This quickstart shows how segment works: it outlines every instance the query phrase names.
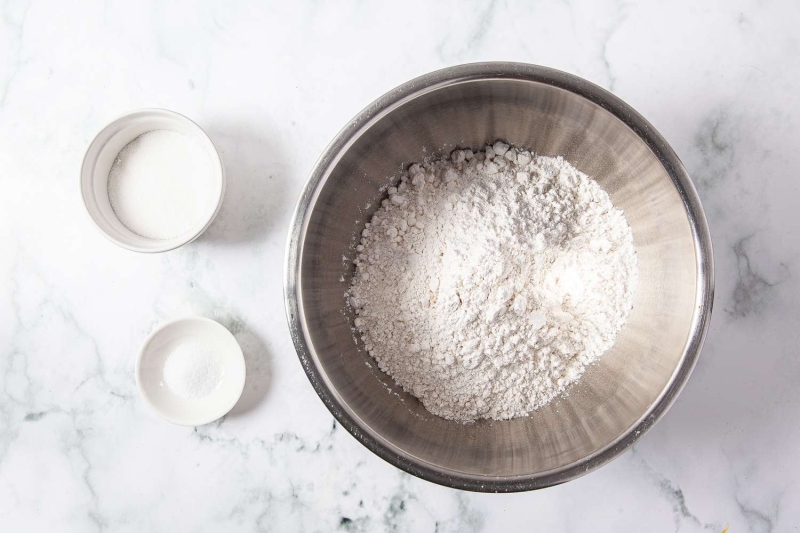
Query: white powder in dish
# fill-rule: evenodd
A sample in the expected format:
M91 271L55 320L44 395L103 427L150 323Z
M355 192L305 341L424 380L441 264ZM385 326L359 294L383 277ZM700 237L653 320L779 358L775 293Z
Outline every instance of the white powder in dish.
M225 370L219 353L209 346L193 340L187 340L178 344L168 355L163 368L163 383L175 394L186 399L200 399L210 394L220 386L225 374Z
M475 155L471 150L454 150L449 160L411 166L363 230L355 261L357 271L346 297L356 313L355 327L378 366L436 415L465 422L479 418L507 419L524 415L544 405L581 376L586 366L610 348L629 314L637 280L637 267L632 232L622 212L613 207L609 197L596 182L561 158L540 157L498 141Z
M199 142L185 134L170 130L155 130L144 133L126 145L118 154L110 170L108 178L108 196L113 211L125 227L140 236L152 239L163 240L179 236L194 228L209 211L211 199L210 195L213 168L210 154Z

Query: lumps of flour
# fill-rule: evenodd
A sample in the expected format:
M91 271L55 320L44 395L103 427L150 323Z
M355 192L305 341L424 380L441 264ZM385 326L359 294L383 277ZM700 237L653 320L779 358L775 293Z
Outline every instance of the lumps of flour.
M524 415L545 404L580 377L585 367L610 348L630 311L637 280L637 268L631 228L598 184L561 158L543 157L498 141L480 152L456 150L445 160L411 165L363 230L355 259L356 273L346 298L357 314L354 326L381 370L392 376L404 389L419 398L429 411L448 419L467 421L479 418L506 419Z

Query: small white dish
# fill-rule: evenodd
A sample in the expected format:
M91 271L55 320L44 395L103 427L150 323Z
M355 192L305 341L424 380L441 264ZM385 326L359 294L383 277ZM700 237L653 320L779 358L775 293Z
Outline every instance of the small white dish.
M193 316L170 321L156 328L145 340L137 356L135 370L136 384L145 401L159 416L172 423L185 426L197 426L209 423L227 414L237 403L243 391L246 378L246 368L242 350L233 335L221 324L205 317ZM175 394L164 382L163 369L168 356L180 343L187 341L199 342L210 347L221 356L221 365L224 371L220 385L208 395L198 399L188 399Z
M131 111L115 119L100 131L87 148L81 168L80 183L82 198L87 211L96 226L109 240L122 247L136 252L153 253L169 251L192 241L201 235L210 225L220 209L224 195L226 181L223 164L216 148L203 129L186 117L170 110L150 108ZM189 136L201 144L208 152L213 164L212 181L206 213L196 225L177 237L161 240L143 237L126 228L113 211L108 196L108 175L115 158L126 145L142 134L150 131L163 129L175 131Z

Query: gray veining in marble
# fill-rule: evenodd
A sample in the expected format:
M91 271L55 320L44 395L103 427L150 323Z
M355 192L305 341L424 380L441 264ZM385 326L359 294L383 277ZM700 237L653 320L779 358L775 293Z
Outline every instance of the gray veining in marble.
M405 531L450 532L511 531L699 531L764 532L793 530L800 521L800 425L800 326L800 170L800 62L800 5L789 1L635 2L607 0L380 3L258 2L73 2L0 0L0 531ZM634 448L603 469L570 483L535 493L498 495L464 493L426 483L393 468L364 449L335 422L311 389L294 353L284 319L281 276L286 231L293 204L313 162L336 132L367 103L408 79L448 65L485 60L534 62L572 72L610 89L642 113L669 140L693 176L708 216L715 247L717 294L711 329L696 371L671 411ZM86 145L98 129L121 112L144 105L172 108L197 120L220 147L230 181L221 214L205 235L185 248L159 256L137 255L114 247L93 229L79 200L77 173ZM223 420L196 429L172 426L155 417L138 398L132 367L139 343L160 322L189 313L209 316L223 322L243 345L249 376L242 402Z

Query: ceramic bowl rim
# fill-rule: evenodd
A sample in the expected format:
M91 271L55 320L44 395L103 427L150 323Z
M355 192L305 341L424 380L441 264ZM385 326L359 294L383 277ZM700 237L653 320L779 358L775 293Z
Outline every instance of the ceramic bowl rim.
M215 219L222 206L226 189L226 176L224 166L218 149L206 132L196 123L184 115L168 109L153 107L133 109L115 117L104 126L99 129L87 146L83 156L79 174L79 188L82 202L85 211L94 225L102 235L115 244L125 249L140 253L161 253L173 250L192 242L205 232ZM220 180L220 185L215 208L202 223L198 223L188 236L182 240L172 239L165 240L163 246L150 248L140 247L118 239L107 232L102 223L98 221L87 204L87 194L91 193L86 188L88 182L93 184L93 179L85 180L84 176L91 170L87 167L89 163L88 157L92 148L105 131L120 124L134 116L142 113L157 113L164 114L177 121L186 124L206 140L213 149L209 154L212 158L215 172L219 172Z
M236 405L243 394L247 379L246 363L241 347L231 332L216 320L201 316L190 315L167 321L155 327L141 344L136 356L134 372L136 386L140 395L152 412L168 422L181 426L192 427L204 425L219 419L228 414ZM209 324L209 327L221 328L233 338L239 348L237 353L242 359L244 378L236 395L231 397L231 401L226 406L224 410L220 408L219 412L195 419L173 417L164 412L148 395L142 383L141 376L141 362L151 341L161 332L179 323L189 321L197 321Z

